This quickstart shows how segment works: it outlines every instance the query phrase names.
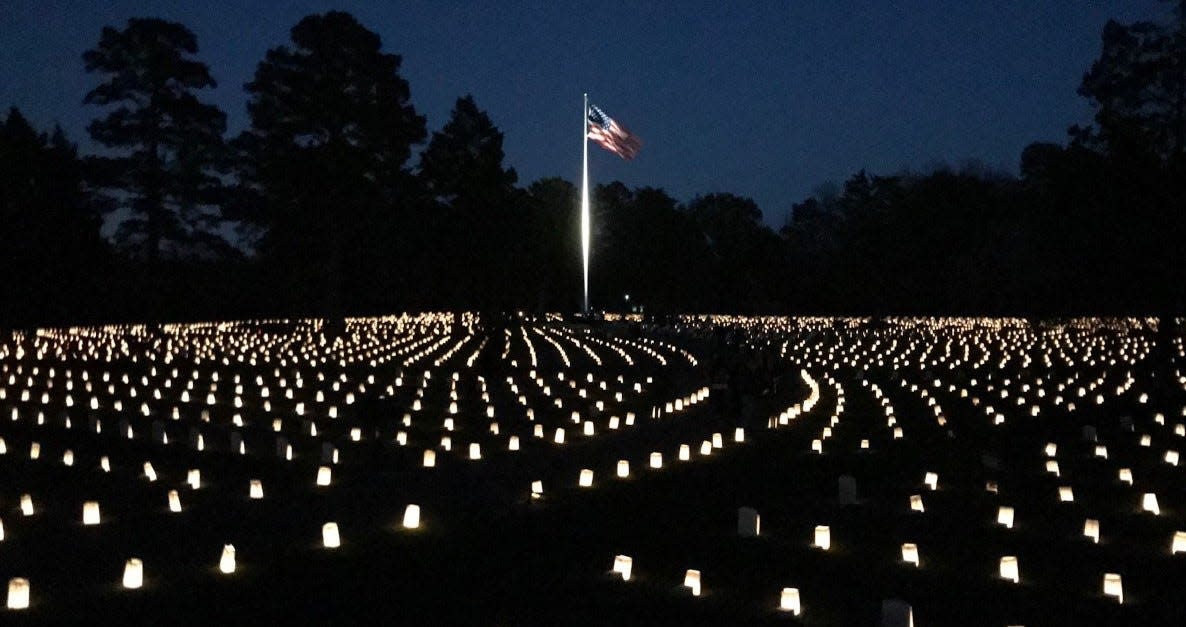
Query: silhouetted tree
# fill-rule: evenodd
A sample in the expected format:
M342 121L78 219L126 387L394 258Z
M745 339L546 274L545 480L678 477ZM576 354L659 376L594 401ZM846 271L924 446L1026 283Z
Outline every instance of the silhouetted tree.
M770 312L783 300L786 263L778 237L763 223L761 209L750 199L726 193L718 193L694 198L686 209L706 237L713 257L714 272L706 287L714 291L713 309L717 311Z
M1148 151L1165 161L1176 162L1186 157L1186 0L1173 0L1177 5L1174 19L1166 24L1144 21L1126 25L1111 20L1104 26L1101 54L1083 78L1078 94L1089 99L1096 110L1094 127L1072 129L1073 134L1085 143L1102 145L1109 151L1127 155Z
M394 255L411 236L401 233L397 212L415 203L417 185L405 165L413 147L425 138L425 122L409 102L409 85L398 73L401 57L383 52L381 39L345 12L305 16L291 31L292 46L271 48L246 87L251 125L237 140L245 189L253 199L240 216L261 228L257 246L270 270L271 280L285 302L340 315L348 294L355 305L367 308L390 308L402 302L400 278L408 274Z
M576 311L581 305L582 292L579 229L579 191L572 183L560 178L545 178L530 184L527 201L530 213L529 229L523 236L529 245L534 266L530 274L531 286L535 291L536 309L551 311Z
M62 323L101 317L106 311L100 299L110 262L107 246L100 236L101 219L100 206L84 180L82 163L78 158L76 148L57 127L51 135L36 132L14 107L0 124L0 229L0 324Z
M1094 244L1100 256L1100 270L1111 275L1105 283L1121 302L1132 299L1149 303L1160 302L1160 307L1181 309L1184 303L1182 290L1166 289L1186 281L1186 258L1180 242L1186 235L1186 0L1174 0L1173 17L1165 23L1139 22L1127 26L1110 20L1103 29L1101 54L1083 78L1079 91L1095 108L1094 125L1070 128L1074 145L1097 151L1106 157L1103 171L1083 172L1082 185L1091 186L1106 181L1094 204L1101 208L1094 221L1101 237Z
M178 254L225 252L228 246L213 230L220 220L217 207L222 186L220 171L225 172L225 156L222 135L225 131L225 114L215 106L200 102L193 92L216 85L206 65L192 58L198 50L195 36L184 25L157 19L130 19L123 30L105 26L97 46L83 54L86 70L100 75L103 81L86 95L83 103L115 108L88 126L88 132L97 143L123 154L94 158L97 183L111 190L130 215L122 221L115 236L125 247L144 258L154 273L164 248Z
M429 191L442 203L474 209L500 210L517 179L515 170L503 168L503 135L494 125L486 113L478 108L471 94L457 100L449 119L440 132L435 132L421 157L419 169Z
M704 310L712 301L710 282L711 255L706 239L692 218L663 190L647 187L631 190L619 182L594 187L592 201L593 225L590 273L591 307L617 309L633 306L643 307L646 312L667 313Z
M434 133L421 157L419 171L422 181L442 212L438 217L443 248L438 250L445 272L437 287L453 295L450 299L506 309L525 305L530 297L526 274L530 269L527 258L527 213L514 186L517 180L516 171L503 166L503 137L484 111L479 109L471 95L457 99L449 119L442 129Z

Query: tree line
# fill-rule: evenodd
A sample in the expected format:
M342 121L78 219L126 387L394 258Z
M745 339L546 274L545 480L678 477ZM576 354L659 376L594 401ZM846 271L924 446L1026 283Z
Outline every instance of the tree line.
M198 55L197 39L184 25L157 19L132 19L121 29L106 27L82 60L97 82L82 100L98 112L86 131L104 152L83 156L59 128L40 133L14 108L0 122L0 325L377 314L405 310L451 309L573 311L581 300L577 189L558 177L523 184L504 161L502 133L470 95L458 99L445 126L430 136L399 71L402 57L383 51L381 39L346 12L309 15L292 28L290 41L269 50L245 88L250 125L228 138L225 113L201 98L216 81ZM1032 143L1020 156L1019 177L974 165L881 176L858 171L840 186L821 186L813 196L792 204L783 228L769 229L753 200L728 193L705 194L682 204L660 188L602 184L593 189L592 303L600 308L671 312L1072 315L1183 312L1186 256L1186 0L1176 0L1170 20L1106 24L1099 57L1085 74L1078 92L1095 107L1091 124L1070 127L1066 144ZM104 219L116 225L110 237L100 235Z

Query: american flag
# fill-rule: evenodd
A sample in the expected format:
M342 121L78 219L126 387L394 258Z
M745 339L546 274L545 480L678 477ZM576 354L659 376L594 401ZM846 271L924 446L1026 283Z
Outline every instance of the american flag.
M623 159L628 160L633 159L642 146L641 140L606 114L597 106L591 104L588 114L588 138L593 140L606 149L616 154Z

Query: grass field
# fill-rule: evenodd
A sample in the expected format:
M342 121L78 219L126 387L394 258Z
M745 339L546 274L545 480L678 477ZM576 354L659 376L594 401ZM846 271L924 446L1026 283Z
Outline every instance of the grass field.
M331 332L317 321L278 321L46 330L0 335L0 522L0 583L23 577L31 587L28 608L0 610L5 625L116 621L133 624L266 624L697 625L877 625L886 599L905 600L917 625L1181 625L1186 618L1186 552L1173 552L1174 534L1186 530L1186 470L1173 459L1186 448L1182 338L1154 331L1147 320L1084 320L1036 325L1017 320L686 318L661 326L640 321L484 320L472 315L429 314L347 321L344 332ZM121 584L129 558L143 561L143 586L130 590ZM761 515L757 537L739 535L739 507ZM798 589L802 613L779 610L782 589ZM1121 575L1124 601L1103 593L1107 573ZM618 554L633 560L629 581L610 571ZM323 524L337 523L341 546L323 547ZM999 576L1005 555L1018 561L1018 582ZM100 523L83 525L84 502L98 502ZM683 585L688 568L702 573L699 596ZM235 572L220 572L220 555L233 544ZM421 508L418 528L401 525L409 504ZM830 547L814 546L817 525L829 527ZM903 561L902 544L917 545L919 565ZM1014 508L1012 527L997 522L1002 506ZM1159 513L1142 510L1145 494L1155 494ZM1083 534L1088 519L1098 523L1098 542ZM840 494L844 475L855 481L855 495ZM263 498L250 498L251 480L260 481ZM169 492L176 491L181 511L170 511ZM592 471L592 486L578 485L583 470Z

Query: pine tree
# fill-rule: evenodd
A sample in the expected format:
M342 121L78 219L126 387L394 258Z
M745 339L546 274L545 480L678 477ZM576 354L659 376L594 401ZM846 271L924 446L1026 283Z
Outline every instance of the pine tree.
M215 204L222 186L220 171L226 171L222 136L226 128L225 115L218 107L201 102L193 92L217 85L205 64L193 59L198 49L195 35L181 24L155 19L130 19L123 30L105 26L97 46L83 54L86 70L101 75L102 82L85 96L84 103L108 107L108 114L91 122L87 130L94 140L120 155L97 158L97 182L112 192L116 201L124 205L130 216L120 224L116 237L121 244L146 259L150 270L155 270L166 248L180 254L197 246L221 241L210 229L219 221Z

